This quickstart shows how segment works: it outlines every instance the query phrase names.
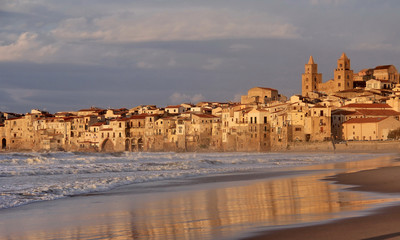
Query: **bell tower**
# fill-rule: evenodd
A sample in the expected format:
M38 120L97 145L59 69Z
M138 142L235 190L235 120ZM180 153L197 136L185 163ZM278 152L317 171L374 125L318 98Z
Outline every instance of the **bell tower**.
M337 62L337 67L334 72L334 79L336 91L341 91L349 89L353 89L353 70L350 69L350 59L345 55L347 54L343 53Z
M308 92L318 91L318 84L322 83L322 74L318 73L318 67L317 63L316 65L312 56L311 55L307 64L305 64L305 72L302 76L302 96L306 96Z

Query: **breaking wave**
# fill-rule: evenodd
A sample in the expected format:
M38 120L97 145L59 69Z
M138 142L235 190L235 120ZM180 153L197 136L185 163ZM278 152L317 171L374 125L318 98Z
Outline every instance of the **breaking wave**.
M105 191L121 185L187 177L192 176L201 176L229 172L236 172L261 168L289 167L349 160L349 154L298 154L264 153L139 153L128 152L107 154L101 153L87 153L56 152L52 153L0 153L0 208L7 208L38 201L51 200L73 195L98 191ZM351 155L353 161L366 157L361 155Z

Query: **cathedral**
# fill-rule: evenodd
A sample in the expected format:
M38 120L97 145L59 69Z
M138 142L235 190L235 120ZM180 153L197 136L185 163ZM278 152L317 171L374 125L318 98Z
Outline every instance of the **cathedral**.
M353 73L350 63L350 60L344 52L337 61L337 66L334 72L334 78L326 82L322 82L322 74L318 72L318 66L311 55L308 62L305 66L305 73L302 74L302 95L307 96L313 92L318 92L328 94L332 94L357 88L362 88L366 90L377 89L377 90L382 89L389 90L399 83L399 74L394 65L384 65L369 69L364 69L357 73Z
M337 62L337 67L334 72L334 78L324 83L322 81L322 74L318 72L318 65L314 61L313 57L311 55L309 61L305 66L305 72L302 76L302 95L306 97L309 92L322 92L327 94L331 94L340 91L351 89L353 89L353 79L354 77L353 70L351 70L350 60L344 52Z

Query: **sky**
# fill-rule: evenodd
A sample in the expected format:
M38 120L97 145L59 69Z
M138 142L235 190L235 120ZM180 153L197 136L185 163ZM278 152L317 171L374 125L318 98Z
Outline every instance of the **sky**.
M52 112L77 110L93 106L105 108L130 108L140 105L152 104L161 107L187 102L196 103L200 101L240 101L240 95L245 95L249 89L256 86L274 88L287 97L301 93L301 75L310 55L312 55L325 82L332 78L336 62L344 51L350 59L352 68L356 73L361 69L390 64L400 67L400 0L270 0L112 0L58 1L36 0L0 0L0 111L25 113L35 108Z

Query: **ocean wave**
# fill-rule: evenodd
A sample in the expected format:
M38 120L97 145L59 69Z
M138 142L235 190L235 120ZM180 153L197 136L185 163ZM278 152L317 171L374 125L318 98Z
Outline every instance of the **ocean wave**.
M13 207L37 201L51 200L73 195L98 191L105 191L121 185L187 177L248 170L260 168L271 168L296 166L348 160L349 154L292 154L270 153L175 153L171 152L163 153L127 152L112 154L100 153L53 152L55 153L0 153L0 208ZM361 155L353 155L353 161L365 157Z

